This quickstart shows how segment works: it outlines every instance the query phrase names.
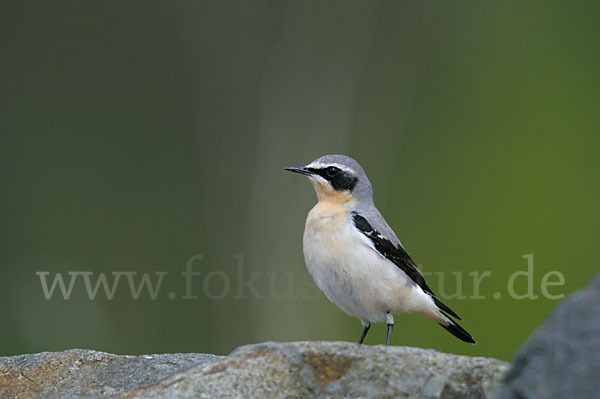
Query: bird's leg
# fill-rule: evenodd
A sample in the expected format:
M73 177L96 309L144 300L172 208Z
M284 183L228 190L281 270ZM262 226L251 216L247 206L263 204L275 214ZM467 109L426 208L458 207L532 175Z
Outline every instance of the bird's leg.
M390 346L392 332L394 324L394 319L392 314L388 311L386 315L387 332L387 336L386 345Z
M358 342L359 345L362 344L370 328L370 322L362 322L364 327L362 333Z

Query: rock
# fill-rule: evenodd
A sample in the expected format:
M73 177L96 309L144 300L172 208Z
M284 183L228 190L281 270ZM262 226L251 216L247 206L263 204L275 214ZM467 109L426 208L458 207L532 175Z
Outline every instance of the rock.
M587 287L566 300L555 310L544 324L536 330L516 356L512 368L506 378L506 384L499 397L503 399L558 398L600 398L600 274Z
M375 398L396 397L427 398L487 398L498 389L500 380L508 365L498 360L451 355L423 349L403 347L365 346L360 347L353 343L331 342L301 342L288 344L268 343L241 347L228 358L209 364L205 364L169 378L154 386L132 393L128 398L154 397L161 398L210 398L317 397L324 398L371 397Z
M50 398L85 397L154 398L262 398L268 397L287 398L309 397L338 398L356 397L465 398L489 398L497 391L508 364L499 360L452 355L419 348L375 346L358 346L352 343L334 342L299 342L295 343L266 343L240 347L227 357L208 355L180 355L118 356L92 351L71 351L0 358L0 394L7 396L42 396Z
M105 397L122 394L130 390L155 384L169 376L206 362L218 360L220 356L201 354L169 354L134 356L121 356L87 350L69 350L62 352L47 352L9 357L0 357L0 398L42 397L47 398L80 398Z

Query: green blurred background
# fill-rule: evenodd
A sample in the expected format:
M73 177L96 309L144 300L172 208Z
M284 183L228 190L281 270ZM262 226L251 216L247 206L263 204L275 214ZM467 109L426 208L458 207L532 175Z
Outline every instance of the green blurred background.
M0 262L0 355L84 347L117 353L204 352L224 354L243 344L272 340L357 340L362 328L359 321L341 312L316 290L305 269L301 246L304 218L316 198L306 179L284 172L284 166L302 165L326 153L344 153L359 159L374 184L376 203L416 261L428 272L444 272L445 282L429 277L433 291L456 292L453 272L462 272L463 294L474 296L471 272L492 272L480 285L480 299L447 298L480 345L465 345L426 319L398 315L393 343L510 360L518 348L559 302L541 296L540 285L545 273L556 270L565 275L565 285L550 287L551 294L570 294L585 284L597 272L600 255L600 109L600 7L597 2L450 2L348 1L326 2L164 1L71 2L4 2L0 8L1 53L0 152L1 179ZM68 301L57 294L46 301L37 271L65 274L71 271L107 272L130 271L141 273L167 272L155 301L145 291L134 301L124 278L111 301L101 292L91 301L79 279ZM534 253L533 286L538 299L512 299L506 288L511 274L528 266L522 255ZM205 256L192 267L202 275L192 280L195 299L182 299L186 286L180 274L191 257L198 254ZM384 343L384 326L378 324L367 337L367 344ZM528 288L524 277L518 277L515 289L521 294Z

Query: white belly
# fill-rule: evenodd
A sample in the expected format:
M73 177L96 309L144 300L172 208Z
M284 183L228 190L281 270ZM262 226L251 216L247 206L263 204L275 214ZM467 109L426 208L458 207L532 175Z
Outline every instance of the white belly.
M386 313L415 313L420 314L429 313L435 305L429 296L413 283L403 271L376 252L368 238L354 228L349 214L345 208L339 209L329 206L317 204L309 214L306 223L303 242L306 265L316 284L330 300L347 313L367 322L385 321Z

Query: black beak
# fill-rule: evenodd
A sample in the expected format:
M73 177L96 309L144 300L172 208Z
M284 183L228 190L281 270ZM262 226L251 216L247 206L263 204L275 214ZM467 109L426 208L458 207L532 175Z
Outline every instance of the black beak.
M293 172L298 173L309 176L312 175L312 172L305 167L287 167L284 169Z

